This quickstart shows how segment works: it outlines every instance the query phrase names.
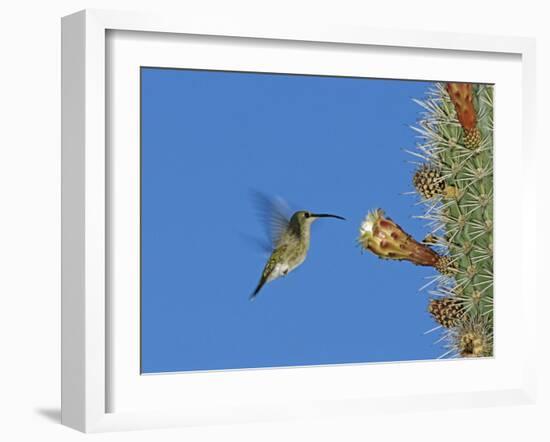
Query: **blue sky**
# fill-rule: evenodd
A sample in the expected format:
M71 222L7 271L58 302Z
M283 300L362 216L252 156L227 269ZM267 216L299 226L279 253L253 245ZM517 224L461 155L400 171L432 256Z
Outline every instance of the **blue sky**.
M428 294L417 291L435 271L405 262L383 261L355 246L359 225L368 210L380 207L412 235L421 239L429 230L412 216L421 212L414 197L400 194L410 190L413 167L402 148L413 148L417 139L409 126L417 120L420 109L411 99L423 97L430 83L408 81L142 68L142 372L147 373L179 371L433 359L445 352L433 334L423 334L436 325L427 312ZM257 216L249 193L254 190L282 197L296 210L335 213L348 220L322 219L313 226L311 248L305 263L287 276L266 285L254 303L249 301L267 258L251 238L265 239L265 230Z

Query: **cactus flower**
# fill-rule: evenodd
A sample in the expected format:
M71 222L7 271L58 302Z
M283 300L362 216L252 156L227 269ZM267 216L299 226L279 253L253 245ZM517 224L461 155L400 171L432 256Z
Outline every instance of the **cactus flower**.
M416 241L399 226L388 217L386 217L382 209L376 209L368 214L360 226L360 235L358 240L363 249L367 249L379 257L384 259L403 260L409 261L417 265L426 266L432 266L441 271L441 262L445 261L445 257L438 255L434 250L427 246Z

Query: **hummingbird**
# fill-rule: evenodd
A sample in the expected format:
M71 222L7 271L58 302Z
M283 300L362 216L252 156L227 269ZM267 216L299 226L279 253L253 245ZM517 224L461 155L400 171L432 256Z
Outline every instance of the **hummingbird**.
M306 258L310 243L310 230L313 222L321 218L333 218L345 220L345 218L337 215L322 213L315 213L305 210L295 211L290 218L285 215L281 201L277 202L270 200L263 195L259 195L260 199L263 204L263 214L269 228L272 245L272 252L264 268L258 284L254 291L250 296L250 300L254 300L265 284L287 274L302 264Z

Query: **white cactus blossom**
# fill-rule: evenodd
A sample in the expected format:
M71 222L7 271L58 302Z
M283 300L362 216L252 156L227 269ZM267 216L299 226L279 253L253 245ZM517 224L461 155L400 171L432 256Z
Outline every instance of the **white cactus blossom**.
M373 234L373 230L375 222L383 215L382 209L376 209L369 212L363 221L360 226L360 233L361 237L371 237Z

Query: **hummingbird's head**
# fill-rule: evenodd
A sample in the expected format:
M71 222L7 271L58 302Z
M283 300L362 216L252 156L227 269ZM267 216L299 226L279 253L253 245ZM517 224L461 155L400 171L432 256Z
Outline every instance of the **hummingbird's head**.
M317 219L322 218L335 218L343 220L346 219L338 215L326 214L318 214L307 211L297 211L293 216L294 219L301 224L310 224Z

